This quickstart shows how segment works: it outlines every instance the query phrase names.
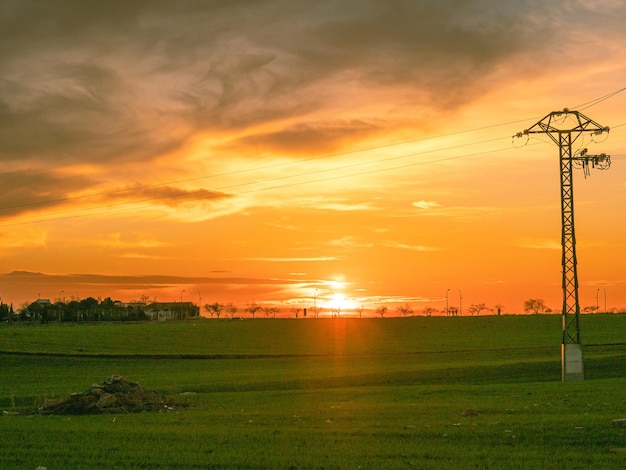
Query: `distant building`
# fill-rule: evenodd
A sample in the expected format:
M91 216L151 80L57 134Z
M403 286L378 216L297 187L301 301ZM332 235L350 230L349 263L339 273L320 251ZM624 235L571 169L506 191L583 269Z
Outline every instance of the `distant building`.
M199 317L200 312L199 307L190 302L153 302L145 307L145 313L150 320L164 321L171 320L184 320L190 318Z

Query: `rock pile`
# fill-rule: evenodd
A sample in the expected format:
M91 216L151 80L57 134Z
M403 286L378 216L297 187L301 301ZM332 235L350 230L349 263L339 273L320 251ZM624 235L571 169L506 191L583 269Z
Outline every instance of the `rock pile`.
M69 398L47 402L38 410L40 414L54 414L71 415L113 413L119 414L144 412L167 411L172 409L166 398L153 391L147 390L135 382L130 381L120 376L116 375L106 378L102 384L95 384L83 393L74 393Z

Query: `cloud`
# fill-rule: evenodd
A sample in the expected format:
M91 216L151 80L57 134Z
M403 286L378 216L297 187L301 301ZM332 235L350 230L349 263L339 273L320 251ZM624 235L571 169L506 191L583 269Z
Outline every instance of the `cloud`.
M167 185L147 186L142 186L136 185L130 187L99 194L98 198L105 203L117 201L121 201L125 203L141 203L148 202L161 205L176 207L184 203L191 201L215 201L232 197L232 195L217 191L213 191L205 189L184 189Z
M419 208L423 210L420 215L428 216L449 217L468 219L475 218L480 218L486 215L500 215L505 212L505 209L493 206L459 206L443 207L437 203L425 201L412 202L412 206Z
M336 259L336 257L330 257L325 257L256 257L240 258L241 260L250 261L278 262L280 263L287 262L311 262L328 261L332 261Z
M321 203L317 205L317 208L321 210L327 210L341 212L361 211L365 211L378 210L366 203L358 203L330 202L325 203Z
M54 164L79 162L105 165L117 161L138 161L153 158L177 147L181 142L172 138L176 133L156 132L151 126L159 121L155 115L152 123L140 116L147 110L133 110L134 106L141 106L131 85L113 67L89 63L76 63L74 58L68 57L63 64L48 64L35 56L32 63L22 64L29 71L28 76L22 76L22 72L7 71L4 81L0 82L0 137L4 143L0 151L0 157L4 160L33 161L43 165L40 157L54 158ZM163 131L169 126L163 123ZM11 63L3 68L11 68Z
M619 34L620 2L605 1L601 10L581 1L557 10L548 2L484 0L444 0L436 2L353 0L302 2L283 0L182 1L176 2L135 0L86 2L75 0L45 2L8 0L0 8L0 160L11 165L22 165L41 175L54 170L57 179L48 181L48 199L64 198L70 188L74 190L130 178L116 168L132 166L150 168L200 136L211 136L217 143L208 145L204 152L217 160L229 151L253 159L265 153L295 156L332 152L378 136L405 120L402 126L416 127L434 115L447 116L491 90L491 77L519 79L520 73L540 73L552 52L549 45L569 38L563 23L582 20L589 14L606 20L607 32ZM63 169L81 164L104 170L98 179L60 176ZM543 61L523 60L524 70L504 66L541 50ZM22 201L38 200L40 189L30 188ZM174 188L160 190L168 201L175 201ZM189 196L208 200L212 196L198 192Z
M391 241L387 241L382 244L386 247L405 250L421 252L428 252L439 251L439 248L430 246L420 245L412 245Z
M88 274L57 274L23 271L12 271L14 272L0 274L0 281L5 288L18 293L24 292L23 296L28 297L38 292L56 295L62 290L68 295L73 292L78 291L83 296L115 296L124 291L144 291L165 292L169 289L176 289L187 286L195 288L216 289L231 289L236 287L273 286L279 287L294 284L302 281L282 279L239 277L193 277L158 275L110 275Z
M119 258L129 259L150 260L171 260L172 258L170 257L146 254L144 253L129 252L119 255Z
M419 200L421 201L416 201L412 203L413 206L422 209L426 209L435 208L440 206L441 205L437 203L432 201Z
M187 189L166 185L143 186L135 184L121 188L99 192L95 188L90 193L90 185L95 184L95 180L83 174L45 172L44 171L16 171L0 173L0 190L3 197L3 206L0 210L0 218L4 218L47 210L57 211L48 215L63 217L68 214L60 208L70 203L82 205L84 211L90 215L119 208L123 210L138 205L143 205L144 209L159 207L172 210L182 219L189 218L204 220L212 217L217 213L224 214L224 209L214 207L219 203L229 200L234 196L222 192L203 189ZM192 211L200 214L190 215ZM78 213L73 208L72 213Z
M374 123L361 120L337 121L325 120L318 122L300 122L272 132L249 135L238 140L228 146L229 150L237 150L255 154L277 153L292 156L303 154L316 154L336 151L343 143L350 146L354 140L358 141L379 132L380 128Z
M11 290L13 298L19 298L21 302L32 302L37 295L43 298L56 299L60 297L76 298L95 297L131 300L147 295L154 299L158 298L176 300L180 298L181 290L187 290L186 301L190 297L219 300L220 302L236 299L240 290L245 289L247 293L251 293L259 300L266 296L272 297L275 292L299 284L301 280L259 278L249 277L197 277L150 275L124 276L111 276L95 274L52 274L23 271L14 271L10 273L0 274L0 282L5 290Z
M149 234L135 234L131 237L124 236L120 231L102 236L93 243L104 248L123 249L134 248L147 249L158 248L170 245L170 243L166 243L155 239L153 235Z
M59 205L67 200L73 191L78 191L87 187L93 183L92 179L83 175L70 175L53 172L46 172L34 170L0 172L0 193L2 197L2 206L0 210L0 217L5 218Z
M477 98L484 76L497 68L500 62L536 44L528 40L540 33L549 38L548 25L542 23L540 11L531 14L525 1L514 7L498 1L468 2L457 0L424 3L401 0L359 2L357 8L353 1L292 2L288 1L172 2L115 1L24 2L15 0L4 4L0 30L3 52L0 62L0 139L3 143L0 155L3 159L36 159L53 154L58 161L87 161L104 164L120 160L151 160L180 146L193 132L241 129L288 118L285 128L240 138L238 143L286 151L305 151L307 144L342 142L352 137L365 137L381 126L368 119L331 120L327 123L310 121L310 113L333 106L342 93L358 93L350 99L354 111L372 91L403 88L407 102L420 101L443 110Z
M418 252L431 252L440 251L439 247L425 245L407 244L391 240L389 240L378 242L367 241L364 239L352 236L344 236L344 237L332 240L328 244L331 246L343 248L362 249L373 249L379 246L388 248Z
M375 245L372 243L363 241L356 237L352 236L345 236L336 240L331 240L329 244L332 246L344 247L357 248L371 248Z

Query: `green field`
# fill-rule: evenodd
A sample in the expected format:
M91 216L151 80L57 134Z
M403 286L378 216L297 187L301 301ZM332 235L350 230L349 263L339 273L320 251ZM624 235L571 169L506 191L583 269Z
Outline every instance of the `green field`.
M626 467L626 429L612 426L612 419L626 418L626 315L591 315L581 317L586 381L562 384L560 358L561 316L532 316L359 319L268 319L233 321L202 320L177 323L58 325L37 326L3 325L0 329L0 408L5 412L0 419L2 446L0 469L77 469L298 468L351 469L405 468L498 469L617 469ZM29 413L45 400L80 392L116 373L190 405L170 412L117 415L47 416Z

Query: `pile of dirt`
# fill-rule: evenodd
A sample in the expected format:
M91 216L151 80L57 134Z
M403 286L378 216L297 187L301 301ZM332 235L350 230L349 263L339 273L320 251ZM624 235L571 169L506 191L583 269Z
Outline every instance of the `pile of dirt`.
M102 384L95 384L83 393L74 393L69 398L47 402L38 410L40 414L71 415L113 413L121 414L130 413L168 411L174 409L166 398L153 391L147 390L135 382L130 381L120 376L115 375L107 378Z

